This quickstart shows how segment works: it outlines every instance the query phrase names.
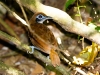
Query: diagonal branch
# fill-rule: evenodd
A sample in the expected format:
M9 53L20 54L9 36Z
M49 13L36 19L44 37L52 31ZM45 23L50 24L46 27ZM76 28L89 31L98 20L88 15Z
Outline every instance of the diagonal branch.
M45 13L47 15L52 17L54 21L58 23L63 29L69 32L71 32L82 36L92 41L98 43L96 44L100 44L100 40L99 36L100 38L100 33L95 30L95 26L93 25L88 26L82 23L80 23L74 20L65 12L59 9L49 6L44 5L40 2L38 1L40 0L16 0L16 2L18 2L19 4L19 2L24 6L28 8L32 11L36 13L41 12Z
M16 45L17 48L25 52L29 52L32 51L30 47L30 46L27 45L20 42L20 41L13 37L9 35L4 32L0 31L0 39L6 40L7 41ZM33 53L33 56L45 63L46 65L54 68L52 65L50 59L49 59L38 51L36 49ZM70 75L70 72L67 72L65 67L62 65L58 65L60 66L56 66L55 69L57 70L64 75Z

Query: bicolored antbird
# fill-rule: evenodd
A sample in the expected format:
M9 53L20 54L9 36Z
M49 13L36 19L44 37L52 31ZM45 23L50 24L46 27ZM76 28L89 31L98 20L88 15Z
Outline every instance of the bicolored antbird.
M53 66L59 65L60 63L60 59L58 55L55 50L57 50L58 45L57 42L57 41L54 36L50 29L45 25L44 24L45 21L53 18L50 17L45 15L46 14L40 13L36 13L38 14L34 14L32 18L29 20L30 26L28 26L26 30L28 31L28 35L33 45L39 48L40 48L41 51L50 55L51 63L52 61Z

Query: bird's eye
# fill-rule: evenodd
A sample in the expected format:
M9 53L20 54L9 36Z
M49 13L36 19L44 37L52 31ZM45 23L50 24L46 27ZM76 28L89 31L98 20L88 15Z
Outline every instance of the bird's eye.
M43 14L42 16L41 14L37 16L38 19L42 19L43 18Z
M42 15L40 14L36 16L36 22L41 22L45 17Z
M42 15L37 16L40 18L42 18Z

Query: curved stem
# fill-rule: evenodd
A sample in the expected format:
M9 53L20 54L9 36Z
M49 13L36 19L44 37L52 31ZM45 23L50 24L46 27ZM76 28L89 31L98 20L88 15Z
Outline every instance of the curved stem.
M58 23L63 29L69 32L71 32L77 34L86 38L92 41L98 43L96 44L100 44L100 37L99 39L100 36L99 31L98 33L95 29L95 26L94 25L88 26L84 24L78 22L74 20L65 12L59 9L49 6L43 5L43 4L38 1L40 0L17 0L21 2L20 3L24 6L28 8L32 11L36 13L41 12L46 14L47 15L52 17L54 21Z

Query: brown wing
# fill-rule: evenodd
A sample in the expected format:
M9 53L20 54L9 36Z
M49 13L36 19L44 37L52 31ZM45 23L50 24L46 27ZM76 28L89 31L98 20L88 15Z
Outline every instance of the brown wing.
M50 50L52 49L51 45L55 46L56 48L57 46L57 42L53 34L45 25L41 24L33 24L35 25L31 25L31 29L33 29L30 34L32 35L29 35L31 40L34 45L41 48L42 50L43 48L43 52L50 54ZM54 50L55 50L55 49L54 48Z
M46 25L40 24L34 24L36 25L31 25L31 28L34 29L35 33L39 36L46 42L53 45L57 45L57 42L53 34L50 30L50 29L45 26Z

